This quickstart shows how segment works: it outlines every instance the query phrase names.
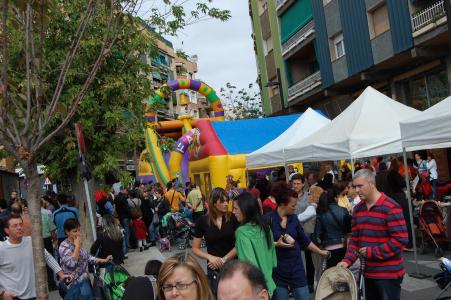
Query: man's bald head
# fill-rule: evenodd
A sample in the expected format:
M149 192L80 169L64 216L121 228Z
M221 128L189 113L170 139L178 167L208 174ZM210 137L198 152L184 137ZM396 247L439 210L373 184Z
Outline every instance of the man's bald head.
M248 263L236 260L234 260L226 264L221 272L218 287L218 300L258 300L269 300L270 298L263 273L256 267Z

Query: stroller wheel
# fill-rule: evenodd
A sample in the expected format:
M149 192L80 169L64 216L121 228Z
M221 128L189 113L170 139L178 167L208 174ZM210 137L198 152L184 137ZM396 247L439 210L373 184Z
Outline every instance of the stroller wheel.
M443 250L440 248L436 248L435 251L435 256L438 258L443 257Z

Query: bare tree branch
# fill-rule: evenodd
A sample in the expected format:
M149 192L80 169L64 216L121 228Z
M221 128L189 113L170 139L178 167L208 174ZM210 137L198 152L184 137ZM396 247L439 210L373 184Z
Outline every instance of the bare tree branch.
M90 0L86 9L85 14L81 19L79 26L75 35L64 62L62 68L51 102L49 108L44 126L45 127L48 123L55 110L57 104L60 98L61 93L64 86L67 74L70 67L73 59L78 48L81 40L84 34L85 30L94 11L95 4L96 0Z
M3 54L2 61L3 65L2 74L2 88L1 86L3 96L1 116L1 120L0 121L3 128L4 124L5 117L8 111L9 104L8 85L8 38L7 21L9 5L8 0L3 0L3 6L2 23L3 27L2 31L3 35L2 48L2 56Z
M55 135L67 125L74 115L81 101L85 96L87 92L90 85L94 79L97 72L101 66L105 57L109 54L114 43L117 37L114 34L112 39L111 37L113 28L113 17L114 13L111 7L109 19L106 26L107 30L104 36L103 44L98 57L82 87L80 91L73 101L68 113L59 126L48 134L45 138L41 139L45 131L41 130L38 137L33 145L30 152L34 153L37 151ZM114 1L111 2L112 7L114 6Z
M26 114L24 126L20 135L24 135L28 130L30 124L31 106L31 78L30 55L30 33L32 25L32 18L31 5L29 1L26 2L25 23L25 47L26 81Z

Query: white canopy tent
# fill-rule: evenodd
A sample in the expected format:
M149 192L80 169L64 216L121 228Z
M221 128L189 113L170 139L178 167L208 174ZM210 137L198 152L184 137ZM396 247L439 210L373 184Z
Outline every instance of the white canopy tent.
M309 107L291 126L275 139L267 144L246 156L246 168L259 168L273 166L280 166L285 164L284 153L284 148L291 145L297 144L299 141L316 132L323 127L331 122L330 120Z
M413 117L419 114L419 111L394 100L379 92L371 87L367 87L363 93L345 110L330 123L319 130L314 134L300 141L296 144L285 148L286 162L305 161L319 161L349 159L367 157L394 153L398 153L402 151L401 137L399 122Z
M451 147L451 96L450 96L416 116L400 123L402 143L405 148L410 151L423 149L444 148Z
M400 122L400 127L402 140L404 164L405 169L408 169L407 160L406 149L410 151L416 150L427 149L442 148L451 147L451 96L450 96L414 117ZM412 233L415 251L416 273L414 277L425 278L426 276L418 272L418 264L415 237L415 233L412 225ZM410 211L412 212L411 204L410 181L408 176L408 172L405 172L405 180L407 188L407 195ZM410 221L413 225L413 217L411 212L410 215Z

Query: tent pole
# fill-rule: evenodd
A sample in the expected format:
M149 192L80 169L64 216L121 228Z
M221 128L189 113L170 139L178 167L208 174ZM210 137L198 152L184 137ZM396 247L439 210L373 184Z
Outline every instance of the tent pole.
M283 146L282 150L283 152L284 168L286 178L286 182L287 184L289 183L289 179L288 166L286 160L285 153L285 149Z
M417 248L416 241L414 225L413 216L411 196L410 185L410 183L408 171L407 156L405 147L403 147L404 172L405 181L407 190L407 197L409 213L409 221L411 225L412 242L413 244L414 252L415 268L415 272L408 275L415 278L422 279L429 277L428 275L423 274L419 273L418 262Z
M350 160L351 164L351 172L353 178L355 174L355 169L354 160L352 156L351 156Z

